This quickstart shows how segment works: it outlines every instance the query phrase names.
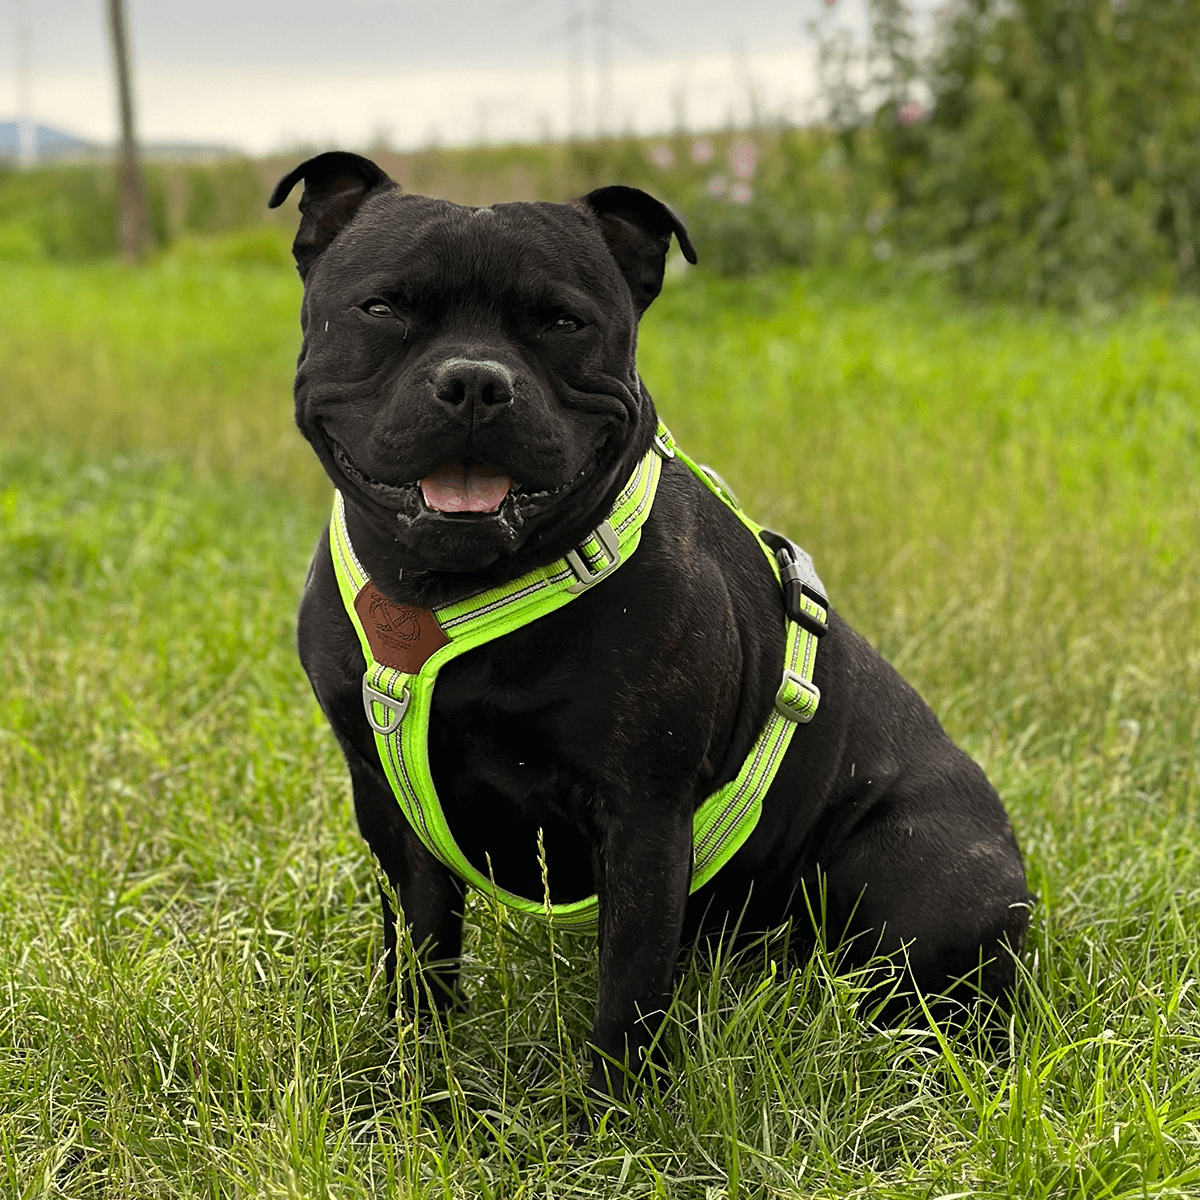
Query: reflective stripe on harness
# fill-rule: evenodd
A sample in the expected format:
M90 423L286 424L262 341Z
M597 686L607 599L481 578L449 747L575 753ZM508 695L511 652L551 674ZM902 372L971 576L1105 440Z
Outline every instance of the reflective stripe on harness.
M414 670L379 662L379 657L399 662L376 636L375 649L363 623L366 596L377 597L388 611L385 642L401 646L420 636L420 611L389 604L375 591L349 540L342 495L336 492L330 528L331 555L344 607L357 633L367 663L363 681L364 710L373 730L382 766L404 816L428 850L459 877L518 911L550 918L560 928L595 929L598 918L598 897L550 905L502 889L469 862L452 836L433 783L428 758L428 732L434 686L440 668L455 657L557 610L616 570L638 548L642 526L653 504L664 458L677 457L739 516L760 543L788 597L783 677L773 709L736 778L706 799L693 817L694 854L691 892L704 885L738 850L756 826L766 795L797 724L813 719L820 695L812 681L817 641L828 617L824 591L807 555L785 539L766 532L744 516L720 481L677 450L667 430L661 424L654 442L618 496L609 517L581 545L561 559L490 590L434 610L436 647ZM802 570L804 585L792 596L786 584Z

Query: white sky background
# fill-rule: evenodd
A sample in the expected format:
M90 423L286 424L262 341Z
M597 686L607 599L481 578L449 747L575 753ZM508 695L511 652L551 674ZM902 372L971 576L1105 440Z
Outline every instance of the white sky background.
M322 0L128 0L139 136L151 142L189 141L229 145L255 153L300 147L364 146L379 135L398 148L564 136L582 98L586 108L578 132L594 132L597 82L590 39L570 35L571 20L593 10L598 0ZM608 0L615 15L611 31L612 99L606 131L665 132L681 122L688 130L748 122L754 113L803 121L818 115L815 45L807 23L827 10L821 0ZM6 0L0 19L0 120L18 115L18 19L22 13L29 35L32 114L36 120L96 141L112 142L118 129L103 0ZM837 13L852 21L862 0L840 0Z

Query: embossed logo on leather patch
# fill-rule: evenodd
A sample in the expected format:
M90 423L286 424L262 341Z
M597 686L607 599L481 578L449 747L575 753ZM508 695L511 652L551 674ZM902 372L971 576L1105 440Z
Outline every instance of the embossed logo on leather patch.
M378 663L409 673L416 673L437 650L450 643L430 609L396 604L386 597L369 581L358 593L354 605L374 657Z

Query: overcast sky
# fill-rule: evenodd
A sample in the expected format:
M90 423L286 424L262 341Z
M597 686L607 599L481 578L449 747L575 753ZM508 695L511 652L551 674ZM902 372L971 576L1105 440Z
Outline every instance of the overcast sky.
M128 0L140 133L146 140L218 142L257 152L307 145L363 145L379 134L400 147L564 135L572 124L595 128L597 81L591 37L570 33L606 3L611 10L612 99L606 124L611 131L670 129L681 113L690 129L749 119L752 94L764 113L802 119L814 113L815 49L806 23L826 11L824 0L463 0L449 3L385 0ZM97 140L112 140L117 130L103 0L5 0L7 19L0 23L0 120L18 115L19 25L28 29L31 109L36 120ZM840 0L838 12L847 12L862 0Z

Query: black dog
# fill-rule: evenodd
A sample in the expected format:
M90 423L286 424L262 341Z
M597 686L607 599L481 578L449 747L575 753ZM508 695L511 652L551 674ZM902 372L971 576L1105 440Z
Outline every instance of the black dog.
M565 578L572 553L578 593L535 620L446 662L427 692L427 760L448 829L475 875L539 904L545 857L550 902L570 906L598 894L599 989L590 1088L619 1099L653 1039L672 992L680 945L734 923L761 931L788 921L845 945L848 964L892 954L923 993L1005 999L1029 918L1023 864L1002 804L977 765L951 743L918 695L832 611L783 539L770 537L788 593L751 528L665 441L634 362L638 319L659 292L671 236L696 261L684 227L667 207L634 188L604 187L569 205L523 203L476 209L405 194L371 161L337 152L305 161L276 186L272 207L305 181L294 254L304 283L303 342L295 384L296 419L344 499L344 529L365 577L339 587L327 531L314 557L299 616L300 657L350 766L359 827L395 888L414 944L426 955L428 990L446 1005L456 996L465 885L413 830L381 765L382 729L417 717L380 680L408 678L451 640L440 626L456 604L544 568ZM694 815L704 800L737 777L775 709L784 667L785 606L818 646L809 694L820 710L794 733L750 835L714 877L692 893ZM653 467L658 487L632 552L608 575L614 553L592 542L642 463ZM395 928L385 899L389 968L394 968ZM364 684L366 638L379 667ZM350 603L371 628L360 637Z

